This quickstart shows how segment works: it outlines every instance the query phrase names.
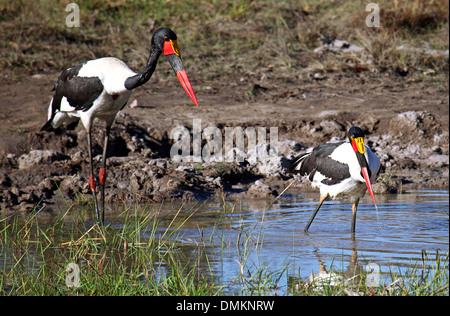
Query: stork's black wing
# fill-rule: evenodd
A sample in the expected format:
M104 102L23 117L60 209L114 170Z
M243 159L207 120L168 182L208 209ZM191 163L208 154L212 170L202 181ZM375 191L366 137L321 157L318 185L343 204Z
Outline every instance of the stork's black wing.
M92 107L93 103L100 95L104 89L102 82L98 77L78 77L79 70L87 63L83 63L66 69L60 75L52 91L55 91L51 107L52 114L50 118L41 130L48 130L51 126L51 122L56 112L60 110L62 97L66 97L70 105L76 110L86 111Z
M330 185L339 183L345 179L350 177L350 174L348 165L335 160L330 157L336 148L345 143L340 142L338 143L329 143L318 146L310 153L299 157L293 160L293 169L301 163L300 169L297 171L302 175L308 175L310 181L312 181L316 172L319 172L327 178L321 181L325 184Z

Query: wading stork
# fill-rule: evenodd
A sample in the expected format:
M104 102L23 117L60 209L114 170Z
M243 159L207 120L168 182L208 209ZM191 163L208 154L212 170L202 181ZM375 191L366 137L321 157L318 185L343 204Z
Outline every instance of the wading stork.
M320 188L320 198L319 203L304 230L308 230L323 202L328 198L335 199L342 196L348 196L352 205L352 218L351 231L354 235L355 229L357 207L360 199L368 189L374 203L375 199L371 183L376 180L380 167L380 159L364 143L364 133L362 129L354 126L349 129L348 134L349 142L328 143L320 145L314 148L312 152L304 154L292 160L290 166L290 171L302 175L307 175L313 186Z
M110 129L118 112L123 109L131 95L132 90L146 83L151 77L155 70L158 59L162 53L166 57L184 89L194 103L198 106L197 100L183 65L178 47L176 34L170 28L160 28L154 34L151 40L151 47L149 57L145 67L140 73L135 73L122 61L116 58L108 57L92 60L68 68L61 73L53 89L54 93L48 111L48 120L40 130L49 131L71 124L77 124L80 119L87 133L89 151L90 171L89 184L94 200L97 221L103 224L104 214L104 208L106 173L106 154ZM101 184L101 205L102 213L100 217L96 194L96 184L92 156L91 130L93 122L96 118L106 123L102 161L98 179Z

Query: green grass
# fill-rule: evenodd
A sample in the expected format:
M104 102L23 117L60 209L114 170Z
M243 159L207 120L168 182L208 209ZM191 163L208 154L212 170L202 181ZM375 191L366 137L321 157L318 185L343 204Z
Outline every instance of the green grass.
M158 212L143 209L135 210L126 209L126 213L120 215L121 225L117 228L112 226L118 225L114 221L102 230L97 224L89 228L85 226L86 220L86 212L82 210L68 220L67 213L56 219L44 229L38 222L36 213L23 219L9 217L2 220L2 257L0 287L0 293L4 295L212 295L220 293L221 286L215 285L214 280L205 273L200 274L196 262L185 262L177 252L181 246L179 241L178 230L196 210L189 210L180 216L181 207L170 222L167 228L157 235L155 233L159 223ZM77 264L80 269L79 287L67 287L66 280L70 271L65 270L71 262ZM142 238L142 230L151 228L148 237ZM201 252L202 245L196 250Z
M69 208L49 221L45 221L45 214L33 213L1 217L0 222L0 295L14 296L27 295L77 295L81 296L128 295L324 295L367 295L396 296L411 295L420 296L449 295L448 254L422 253L422 260L412 262L406 270L392 266L379 285L373 288L365 282L368 272L360 268L350 277L332 264L333 272L325 278L301 280L295 275L289 275L289 264L283 264L275 270L262 258L261 251L264 240L264 229L259 229L258 222L252 229L239 224L237 242L226 240L221 228L229 225L229 218L220 215L210 236L203 235L202 230L200 239L186 243L182 230L199 209L201 205L183 206L162 213L159 205L127 208L101 230L98 225L88 226L92 205L79 208ZM212 268L212 264L223 262L224 254L235 247L238 253L235 259L240 271L225 281L221 275ZM71 277L73 271L68 268L71 262L79 266L79 286L69 286L76 280ZM223 202L223 215L235 212L237 205ZM220 241L219 252L208 251L213 239ZM280 288L281 283L288 284L287 288Z

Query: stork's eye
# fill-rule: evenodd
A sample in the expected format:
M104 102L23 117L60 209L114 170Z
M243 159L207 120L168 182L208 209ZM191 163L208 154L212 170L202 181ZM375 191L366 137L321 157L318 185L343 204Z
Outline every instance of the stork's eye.
M164 41L169 41L169 38L168 37L164 37Z

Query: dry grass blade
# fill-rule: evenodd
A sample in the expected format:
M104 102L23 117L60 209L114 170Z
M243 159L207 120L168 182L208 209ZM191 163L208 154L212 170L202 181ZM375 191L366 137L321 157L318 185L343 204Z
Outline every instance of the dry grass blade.
M106 243L106 238L103 233L102 228L100 227L98 223L96 223L79 238L75 241L74 241L65 242L58 245L63 247L66 246L70 247L71 246L76 246L82 244L83 242L87 240L92 241L102 241ZM88 234L93 230L100 234L102 236L100 237L93 237L87 238Z

